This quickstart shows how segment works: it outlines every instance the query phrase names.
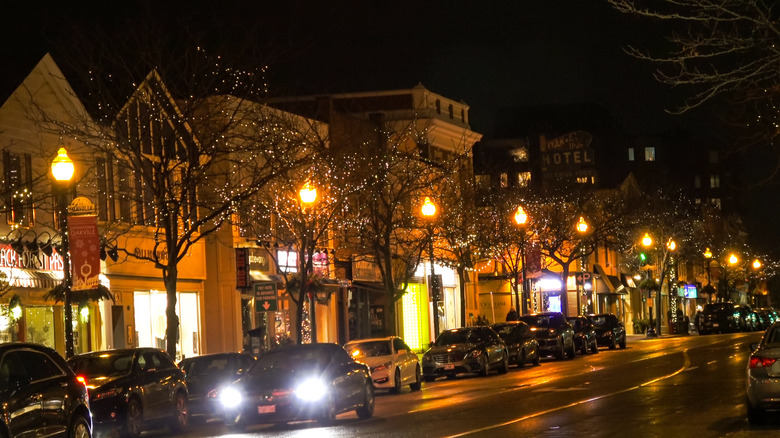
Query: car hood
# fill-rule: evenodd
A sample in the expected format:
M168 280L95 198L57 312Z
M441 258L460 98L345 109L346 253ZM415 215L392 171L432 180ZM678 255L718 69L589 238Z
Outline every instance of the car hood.
M425 354L427 355L461 353L465 354L474 349L478 347L478 344L472 343L466 343L464 344L456 344L444 346L435 346L430 348Z
M392 362L393 356L391 355L386 355L384 356L375 356L356 358L355 361L366 365L369 367L373 367L390 362Z
M227 375L210 375L188 376L185 379L188 390L190 396L203 396L207 394L212 390L230 384L238 378L233 374Z
M236 381L236 385L240 386L248 393L257 393L272 390L293 389L297 387L300 383L309 378L327 378L327 374L318 368L298 369L300 370L288 369L272 369L243 376Z
M108 387L116 385L120 385L122 380L127 378L126 374L121 376L100 376L86 377L87 386L90 391L92 391L96 389L100 389L104 387Z

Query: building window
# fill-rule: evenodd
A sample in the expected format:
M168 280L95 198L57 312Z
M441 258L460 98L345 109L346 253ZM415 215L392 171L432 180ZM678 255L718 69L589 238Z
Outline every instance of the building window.
M628 161L632 162L635 161L634 148L628 148Z
M16 154L4 151L3 156L5 187L7 191L6 202L7 206L7 223L12 224L28 227L34 225L32 182L32 163L30 154Z
M500 178L500 187L503 188L507 188L508 186L508 177L507 173L501 173Z
M710 200L711 205L718 209L721 209L721 199L719 198L713 198Z
M694 188L701 188L701 178L699 175L695 175L694 178Z
M719 152L715 150L709 152L709 160L710 164L718 164L719 162Z
M488 189L490 186L490 175L475 175L475 179L476 187L479 189Z
M719 188L720 186L719 179L719 175L711 175L710 178L710 188Z
M531 172L521 172L517 174L517 183L519 187L526 187L530 184L531 178Z
M465 109L461 109L461 119L464 124L466 122L465 113Z
M695 205L701 205L701 198L696 198L695 201Z
M576 182L579 184L586 184L589 182L589 178L585 176L586 177L578 177L576 178Z
M653 147L645 147L645 161L651 162L656 160L655 148Z
M452 104L449 104L448 108L449 112L449 118L452 119L454 118L454 108Z
M441 114L441 101L437 99L435 105L436 103L436 110L437 114Z
M514 162L528 162L528 152L526 148L519 148L511 150L509 152L512 157Z

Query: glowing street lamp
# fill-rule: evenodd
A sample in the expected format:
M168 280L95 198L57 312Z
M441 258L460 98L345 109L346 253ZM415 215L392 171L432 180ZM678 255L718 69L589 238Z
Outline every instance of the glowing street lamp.
M435 273L434 260L433 229L433 221L437 212L437 208L430 198L426 196L421 207L421 213L429 222L429 248L430 268L431 274L429 286L429 291L433 305L434 339L438 336L439 332L438 302L440 297L440 285Z
M734 254L733 253L729 255L729 257L728 261L731 266L733 266L737 264L739 260L738 261L738 257Z
M756 270L761 268L762 264L759 259L755 259L752 264L753 269L757 269Z
M580 269L580 282L582 285L582 293L578 289L577 296L577 302L578 314L583 314L582 303L582 296L585 290L584 277L583 261L583 257L581 254L579 259ZM579 233L583 235L587 232L589 227L583 216L580 216L577 225L576 223L576 228Z
M515 290L516 306L517 311L522 313L520 315L528 313L528 303L526 297L526 268L525 245L525 240L526 236L525 231L525 226L528 220L528 216L522 206L519 205L514 216L515 223L522 228L520 237L522 284L520 291ZM515 288L517 283L515 282Z
M63 280L64 292L63 302L65 325L65 341L66 359L74 356L74 347L71 294L72 282L70 267L69 245L67 219L68 192L75 169L74 163L68 156L65 148L60 146L57 157L51 162L51 172L56 182L54 190L57 201L57 212L59 221L59 230L62 237Z

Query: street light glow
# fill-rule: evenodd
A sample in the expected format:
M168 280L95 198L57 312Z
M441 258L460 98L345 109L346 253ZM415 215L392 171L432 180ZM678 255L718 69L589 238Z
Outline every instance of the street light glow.
M706 248L704 254L703 254L705 258L709 259L712 258L713 255L710 249L711 248Z
M421 207L421 211L424 216L429 217L433 217L436 213L437 208L435 204L432 202L430 198L426 196L423 204Z
M75 168L72 160L68 156L65 147L60 147L56 158L52 161L51 168L53 177L58 181L65 182L70 181L74 173Z
M642 239L642 242L643 246L648 247L649 247L652 245L653 241L649 234L650 233L645 233L645 234Z
M735 265L738 261L738 259L736 255L732 253L729 257L729 262L731 265Z
M518 206L517 210L514 216L514 218L515 222L519 225L525 225L527 221L528 217L527 213L524 210L522 206Z
M676 243L674 240L670 239L669 240L667 243L667 248L671 251L675 251L676 247Z
M755 259L752 264L752 266L754 269L758 269L762 266L761 262L757 259Z
M317 196L317 192L316 188L312 187L310 183L306 182L304 186L300 189L299 194L301 201L305 204L311 204L316 200Z
M580 216L578 223L576 227L577 229L580 233L584 233L586 232L588 228L588 224L585 222L584 217Z

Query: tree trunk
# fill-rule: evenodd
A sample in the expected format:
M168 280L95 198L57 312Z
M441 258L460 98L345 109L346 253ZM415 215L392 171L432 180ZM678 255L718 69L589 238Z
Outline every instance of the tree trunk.
M459 278L459 288L461 305L460 308L460 327L465 327L466 325L466 271L465 267L459 265L457 269L458 274Z
M166 334L166 352L176 361L177 346L179 330L179 318L176 313L177 293L177 280L178 272L175 258L169 260L170 265L164 273L164 281L166 289L167 297L166 317L167 321Z

